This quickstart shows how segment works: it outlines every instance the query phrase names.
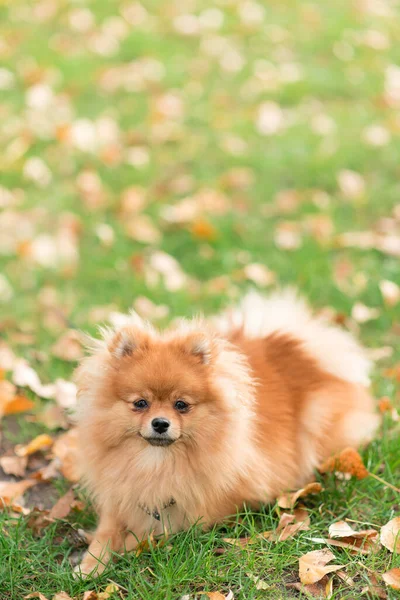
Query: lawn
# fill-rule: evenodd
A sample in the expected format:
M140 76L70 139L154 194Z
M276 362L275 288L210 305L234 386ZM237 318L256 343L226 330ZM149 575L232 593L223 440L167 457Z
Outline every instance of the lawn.
M400 487L400 426L398 421L400 368L400 203L400 7L389 0L339 0L331 2L227 0L108 1L7 0L1 4L0 63L0 155L2 170L0 189L0 401L7 391L34 402L26 412L3 416L0 453L13 457L14 447L46 433L54 440L63 435L61 407L72 401L34 392L15 378L15 361L24 358L44 383L70 380L81 349L74 336L77 329L95 333L97 324L113 320L132 307L161 326L177 316L203 312L207 314L238 300L252 286L267 291L279 285L296 285L320 311L357 334L377 358L372 378L375 397L389 399L378 438L361 453L368 470L395 486ZM88 589L102 593L112 581L120 587L109 599L203 599L201 592L233 593L236 599L296 599L303 593L287 585L298 581L298 557L325 545L311 540L327 536L330 524L347 518L356 529L377 528L400 514L400 494L373 478L344 480L316 474L325 490L304 500L311 519L310 529L277 544L256 536L277 527L281 510L274 506L238 515L234 524L205 533L194 527L139 555L121 557L96 581L73 580L71 562L76 562L84 548L83 536L96 522L82 489L74 488L77 505L67 516L41 526L38 511L21 516L9 509L0 512L0 600L19 600L31 592L40 592L49 600L60 590L79 600ZM383 548L365 555L334 547L335 561L353 581L333 575L333 592L317 592L336 599L400 597L379 578L382 573L400 565L400 556ZM49 509L72 485L58 473L24 494L25 508ZM25 479L49 463L50 449L30 454ZM223 539L250 537L255 542L238 548ZM21 479L0 471L4 484ZM378 588L363 592L377 576Z

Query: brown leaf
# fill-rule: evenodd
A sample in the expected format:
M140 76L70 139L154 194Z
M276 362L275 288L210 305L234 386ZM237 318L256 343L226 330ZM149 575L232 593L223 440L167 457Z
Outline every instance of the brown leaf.
M145 539L141 540L136 548L135 552L135 556L137 557L144 552L148 551L151 547L155 547L157 545L157 541L155 540L153 532L151 532L149 536Z
M400 590L400 568L393 568L387 572L382 575L383 580L384 580L386 585L396 590Z
M98 597L97 592L93 591L86 591L83 596L82 600L98 600Z
M349 447L325 461L319 468L320 473L333 472L338 472L348 474L354 476L358 479L362 479L367 477L369 473L365 466L359 453L353 448Z
M305 585L300 582L286 584L286 587L292 588L306 595L311 598L317 598L321 599L326 597L326 588L329 584L329 580L327 576L324 576L321 580L315 583Z
M37 481L30 479L17 482L0 482L0 498L1 500L0 505L9 505L14 499L19 497L23 495L26 490L33 486L37 484Z
M362 547L359 540L360 545L356 545L358 541L350 538L343 538L340 540L324 538L311 538L310 541L317 543L326 544L327 546L331 546L349 549L351 552L365 555L370 553L371 549L378 547L372 544L367 547Z
M60 473L61 463L59 459L55 457L50 463L34 472L31 476L39 481L49 481L58 477L59 477Z
M57 593L53 596L52 600L73 600L65 591L62 591Z
M313 482L308 484L303 488L295 492L283 494L284 495L279 496L277 502L279 507L286 509L290 509L293 508L298 499L306 496L312 494L316 494L322 491L322 487L320 483L316 482Z
M9 456L3 456L0 460L0 465L3 470L6 474L13 475L17 477L24 477L28 460L27 457Z
M323 549L321 550L311 551L300 557L299 562L299 575L301 583L306 584L310 584L318 582L321 579L328 573L342 569L344 565L333 565L327 566L327 564L335 558L334 554L328 549Z
M385 546L391 552L400 553L400 517L396 517L392 519L381 528L380 536L380 540L383 546Z
M340 537L338 538L346 538L351 537L357 539L373 538L378 536L378 532L376 530L372 529L363 530L359 531L355 531L347 522L343 521L339 521L330 525L329 530L329 536L332 538Z
M72 506L71 506L74 501L74 493L71 487L66 494L59 499L50 511L49 515L48 515L50 519L64 519L70 513Z
M284 541L293 536L300 531L304 531L309 530L310 520L308 513L304 508L294 509L294 514L284 513L281 516L277 529L274 531L266 531L259 536L270 541Z
M47 428L51 430L62 429L68 429L68 421L64 411L62 407L52 403L48 403L44 409L37 416L37 422L44 424Z
M24 599L37 598L40 600L47 600L47 599L42 593L38 592L34 592L25 596Z
M52 346L51 350L54 356L63 360L72 362L80 360L84 354L79 333L75 330L71 329L62 334L56 343Z
M59 459L61 463L61 467L60 469L62 473L69 481L76 482L80 479L81 471L78 450L78 434L76 428L73 428L60 436L55 442L52 451L54 456Z
M219 592L203 592L203 594L207 596L210 600L225 600L226 596Z
M22 457L30 455L41 450L47 450L53 445L54 441L48 434L41 434L35 438L30 442L26 445L17 445L15 448L15 452L18 456Z
M387 600L387 594L385 589L380 585L379 586L378 580L375 574L371 573L370 578L370 584L366 586L361 590L361 594L369 594L373 596L373 597L377 597L383 600Z

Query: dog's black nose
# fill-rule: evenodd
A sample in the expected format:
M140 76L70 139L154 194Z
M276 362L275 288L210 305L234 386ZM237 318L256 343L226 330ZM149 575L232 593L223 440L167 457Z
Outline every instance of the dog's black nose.
M170 425L170 421L164 418L154 418L152 421L152 426L155 431L160 434L165 433L168 429Z

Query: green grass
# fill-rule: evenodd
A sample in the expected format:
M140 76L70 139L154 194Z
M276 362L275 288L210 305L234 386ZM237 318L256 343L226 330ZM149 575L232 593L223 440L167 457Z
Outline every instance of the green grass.
M399 197L400 103L390 103L384 86L388 65L400 64L400 10L394 3L390 14L376 14L361 2L265 2L262 21L246 26L240 16L244 1L188 2L186 12L204 16L205 10L217 7L224 18L219 32L202 30L192 37L180 34L174 24L177 2L148 0L136 26L124 20L129 2L89 0L79 3L53 3L36 3L20 0L2 3L0 65L15 75L12 85L2 92L0 145L1 185L12 192L11 204L0 207L0 270L14 291L11 300L0 296L0 334L18 355L29 360L45 382L70 377L75 366L52 356L51 348L63 329L50 321L43 294L51 292L70 326L94 332L93 307L104 307L125 312L140 295L169 307L169 318L201 311L208 314L235 300L253 284L242 273L246 263L262 263L276 273L277 283L298 285L318 309L329 306L348 320L356 301L379 309L379 317L358 327L362 341L372 347L392 346L393 355L377 364L373 378L375 396L388 395L398 407L397 381L385 372L399 360L399 306L386 306L378 284L385 279L400 283L399 258L374 249L341 248L337 237L343 232L373 230L380 219L391 218ZM298 556L319 547L309 538L325 536L330 523L343 517L380 526L399 513L400 496L372 479L342 483L327 477L322 495L309 501L312 529L280 544L259 541L242 550L227 546L222 538L247 535L274 528L279 520L274 506L258 514L249 512L228 532L218 529L206 534L194 528L143 555L120 557L97 582L73 581L69 559L77 555L75 528L94 526L94 514L74 514L67 523L56 523L35 536L26 518L17 519L0 512L0 600L17 600L37 589L50 598L60 589L79 599L85 589L104 590L109 578L120 585L124 598L162 600L205 591L234 591L235 599L296 598L299 594L283 585L296 579ZM212 207L201 216L215 229L215 235L202 240L193 233L192 224L170 225L162 218L166 207L206 189L226 195L227 210L221 215ZM107 162L98 144L89 153L56 136L54 122L69 129L79 118L95 121L105 116L119 127L115 163ZM75 268L60 264L47 268L32 260L32 243L41 233L55 234L68 213L75 217L79 256ZM357 583L352 589L335 577L333 599L358 599L372 572L382 573L400 562L383 548L375 555L353 556L335 548L335 556ZM364 453L367 468L395 485L400 486L399 424L387 417L378 438ZM160 233L160 240L146 245L129 237L121 211L121 194L130 186L144 187L148 202L143 210ZM176 257L190 282L173 293L162 282L149 279L149 260L156 249ZM266 137L255 127L260 104L273 101L283 109L285 128ZM27 107L27 94L34 83L48 84L55 94L54 104L32 116ZM365 179L365 191L358 200L344 197L336 179L342 169L354 170ZM113 54L103 56L94 50L93 34L109 26L121 28L123 35ZM87 170L100 178L103 200L94 207L82 197L78 177ZM291 251L276 246L275 231L285 221L301 229L302 246ZM137 86L125 87L126 75L113 90L102 85L107 71L139 60L129 77L140 77ZM39 156L50 170L51 180L43 187L23 176L26 161ZM15 444L45 430L21 417L17 435L3 420L4 439ZM365 129L371 125L383 125L391 136L386 144L378 147L365 143ZM93 25L85 34L71 28L71 14L81 7L93 14ZM276 209L277 193L295 188L301 200L288 214ZM167 92L180 99L183 110L164 118L159 114L160 97ZM148 162L138 167L126 162L127 150L138 147L146 150ZM104 247L95 231L104 222L114 229L114 244ZM318 113L330 117L333 127L327 134L316 133L313 119ZM314 236L310 224L323 217L332 226L332 235ZM351 271L343 286L337 280L338 267L346 261ZM271 587L259 591L247 573L260 575ZM237 51L243 61L238 71L225 70L224 64L237 61ZM245 169L247 184L232 183L239 169ZM379 48L366 42L373 31L383 41ZM5 224L10 211L18 215L14 225ZM298 73L300 77L285 81L284 72ZM57 118L56 112L64 102L69 109ZM322 206L314 200L323 193L327 201ZM381 228L395 227L394 222L381 221ZM147 60L147 77L138 76ZM229 54L216 56L218 44ZM6 234L19 243L4 244Z

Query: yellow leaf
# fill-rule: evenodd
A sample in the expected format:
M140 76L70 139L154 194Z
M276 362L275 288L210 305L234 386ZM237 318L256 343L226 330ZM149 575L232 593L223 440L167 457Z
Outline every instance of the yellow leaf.
M47 450L53 445L54 441L48 434L41 434L35 438L30 442L26 445L19 445L15 447L15 452L19 457L28 456L38 451L43 450Z

